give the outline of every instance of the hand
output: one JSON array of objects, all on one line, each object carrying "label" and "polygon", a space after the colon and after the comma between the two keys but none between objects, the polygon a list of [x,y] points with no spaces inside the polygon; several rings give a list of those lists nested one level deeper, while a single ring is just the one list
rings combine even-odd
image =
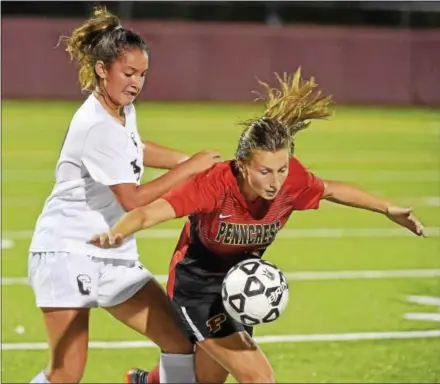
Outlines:
[{"label": "hand", "polygon": [[98,247],[106,249],[111,248],[116,248],[122,245],[123,239],[123,235],[119,234],[114,235],[114,234],[110,232],[99,235],[96,235],[86,243],[94,245]]},{"label": "hand", "polygon": [[421,222],[412,214],[413,210],[412,208],[403,208],[394,206],[390,206],[387,210],[386,214],[389,219],[402,226],[419,236],[427,237],[426,232]]},{"label": "hand", "polygon": [[182,163],[188,170],[191,175],[193,175],[203,171],[209,168],[216,163],[221,162],[222,158],[218,152],[209,150],[205,150],[197,153],[189,158],[189,159]]}]

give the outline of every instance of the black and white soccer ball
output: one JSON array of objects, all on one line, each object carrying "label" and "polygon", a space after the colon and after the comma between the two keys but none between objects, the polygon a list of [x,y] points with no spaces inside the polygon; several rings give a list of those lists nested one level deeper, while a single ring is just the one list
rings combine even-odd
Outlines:
[{"label": "black and white soccer ball", "polygon": [[274,321],[285,311],[289,297],[288,283],[283,273],[274,265],[266,261],[258,259],[248,259],[239,263],[230,269],[223,281],[222,288],[222,298],[224,306],[229,315],[237,321],[249,326],[253,326]]}]

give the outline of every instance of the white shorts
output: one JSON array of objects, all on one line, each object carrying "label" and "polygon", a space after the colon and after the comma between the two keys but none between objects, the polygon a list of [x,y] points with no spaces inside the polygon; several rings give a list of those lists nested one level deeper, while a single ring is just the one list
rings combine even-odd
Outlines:
[{"label": "white shorts", "polygon": [[66,308],[79,308],[110,307],[124,302],[130,298],[146,284],[154,276],[140,262],[133,260],[107,259],[65,252],[31,252],[29,256],[28,271],[29,282],[35,294],[37,307]]}]

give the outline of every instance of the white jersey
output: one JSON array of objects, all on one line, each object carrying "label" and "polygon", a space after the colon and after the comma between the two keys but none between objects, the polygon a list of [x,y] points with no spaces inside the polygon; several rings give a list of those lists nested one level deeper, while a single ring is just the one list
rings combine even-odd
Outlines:
[{"label": "white jersey", "polygon": [[139,183],[143,172],[143,146],[137,130],[135,107],[131,105],[125,107],[126,122],[125,127],[109,114],[92,93],[74,115],[68,130],[56,167],[56,183],[50,195],[45,202],[42,213],[38,219],[29,252],[54,252],[59,251],[105,258],[124,259],[137,259],[138,255],[136,241],[133,236],[127,237],[120,248],[102,249],[86,243],[92,236],[108,231],[125,213],[109,186],[125,183]]}]

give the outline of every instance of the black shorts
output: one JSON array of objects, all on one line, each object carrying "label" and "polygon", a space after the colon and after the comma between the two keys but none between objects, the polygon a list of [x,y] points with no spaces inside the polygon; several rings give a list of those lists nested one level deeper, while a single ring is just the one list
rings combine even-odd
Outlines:
[{"label": "black shorts", "polygon": [[215,295],[204,296],[198,303],[193,301],[188,305],[184,305],[185,303],[174,298],[172,302],[184,326],[184,330],[189,340],[193,343],[200,342],[208,338],[222,338],[237,332],[246,331],[251,337],[253,333],[253,328],[246,326],[235,320],[228,314],[223,305],[221,294]]}]

